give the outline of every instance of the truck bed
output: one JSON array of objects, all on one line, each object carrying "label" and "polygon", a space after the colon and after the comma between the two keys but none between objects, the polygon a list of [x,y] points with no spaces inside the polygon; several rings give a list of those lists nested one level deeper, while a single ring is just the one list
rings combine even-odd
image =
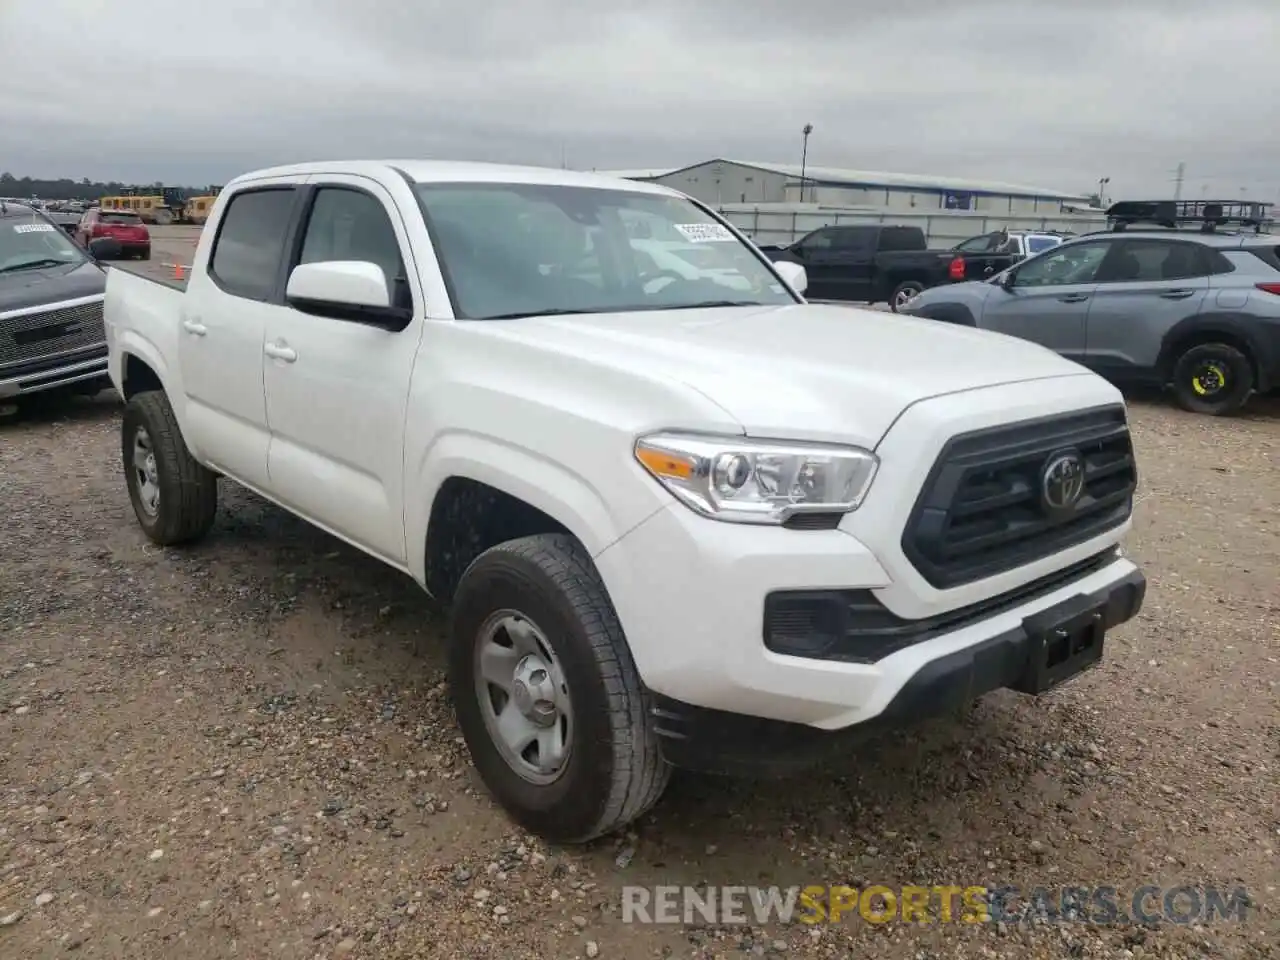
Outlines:
[{"label": "truck bed", "polygon": [[186,281],[163,281],[113,264],[108,271],[104,310],[104,321],[107,327],[109,348],[108,371],[117,390],[123,391],[123,373],[121,357],[126,350],[147,360],[173,390],[180,387],[174,380],[181,375],[177,370],[165,369],[165,360],[175,362],[179,354],[180,331],[179,327]]},{"label": "truck bed", "polygon": [[146,268],[143,264],[128,262],[121,263],[106,263],[109,272],[119,270],[129,273],[144,280],[179,290],[185,291],[189,280],[185,277],[181,280],[165,277],[159,277],[143,272]]}]

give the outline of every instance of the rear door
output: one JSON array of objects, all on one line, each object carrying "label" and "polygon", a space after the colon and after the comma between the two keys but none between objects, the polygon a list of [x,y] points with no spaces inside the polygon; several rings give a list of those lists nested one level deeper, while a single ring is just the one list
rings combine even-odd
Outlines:
[{"label": "rear door", "polygon": [[377,182],[361,176],[315,174],[311,179],[300,235],[289,257],[288,271],[301,262],[362,261],[378,264],[387,278],[393,303],[413,308],[413,319],[405,329],[396,332],[348,319],[302,311],[286,304],[273,308],[267,318],[266,346],[271,350],[264,372],[267,415],[271,436],[268,458],[272,494],[287,506],[398,566],[405,566],[403,435],[411,374],[426,313],[418,272],[405,267],[412,263],[407,228],[390,193]]},{"label": "rear door", "polygon": [[282,272],[286,243],[296,212],[300,184],[280,180],[260,182],[235,191],[217,224],[206,269],[194,272],[182,301],[178,350],[189,426],[196,447],[211,466],[252,487],[268,489],[267,452],[269,442],[263,384],[264,340],[268,318],[281,308]]},{"label": "rear door", "polygon": [[1110,250],[1113,241],[1100,239],[1070,245],[1026,261],[1014,269],[1010,289],[997,288],[986,298],[980,327],[1033,341],[1056,351],[1070,359],[1083,363],[1086,352],[1086,322],[1100,267]]},{"label": "rear door", "polygon": [[1154,374],[1165,334],[1182,320],[1200,312],[1209,290],[1209,277],[1214,271],[1215,251],[1190,239],[1136,237],[1116,241],[1114,253],[1100,270],[1087,321],[1087,363],[1101,373],[1113,373],[1122,377],[1143,377]]}]

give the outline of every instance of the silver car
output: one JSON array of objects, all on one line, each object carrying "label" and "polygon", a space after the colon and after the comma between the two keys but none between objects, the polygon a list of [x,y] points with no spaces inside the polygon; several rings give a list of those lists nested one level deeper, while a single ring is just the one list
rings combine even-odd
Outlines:
[{"label": "silver car", "polygon": [[1254,392],[1265,393],[1280,388],[1280,236],[1255,232],[1224,233],[1173,228],[1096,233],[1072,239],[985,280],[935,287],[910,300],[901,313],[990,330],[1037,342],[1116,381],[1171,387],[1181,407],[1215,416],[1238,410]]}]

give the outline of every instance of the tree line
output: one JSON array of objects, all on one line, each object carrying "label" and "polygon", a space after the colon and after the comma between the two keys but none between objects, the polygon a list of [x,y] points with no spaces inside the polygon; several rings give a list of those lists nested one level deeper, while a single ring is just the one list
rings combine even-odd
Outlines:
[{"label": "tree line", "polygon": [[[127,191],[159,190],[165,184],[158,182],[147,184],[128,184],[116,181],[104,182],[84,178],[78,181],[69,178],[49,179],[16,176],[4,171],[0,176],[0,196],[28,199],[32,197],[43,200],[96,200],[104,196],[122,195]],[[179,187],[191,196],[216,192],[212,186]]]}]

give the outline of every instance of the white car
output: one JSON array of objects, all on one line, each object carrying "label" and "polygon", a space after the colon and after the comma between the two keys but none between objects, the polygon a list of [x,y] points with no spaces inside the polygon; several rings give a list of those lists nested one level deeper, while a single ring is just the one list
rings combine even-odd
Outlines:
[{"label": "white car", "polygon": [[[455,712],[481,778],[516,820],[547,838],[582,842],[635,819],[659,799],[672,765],[753,774],[798,768],[872,730],[906,725],[1004,686],[1037,695],[1099,662],[1106,632],[1139,611],[1146,580],[1121,551],[1137,476],[1122,396],[1101,378],[1043,348],[1008,337],[870,311],[804,303],[804,269],[766,259],[710,209],[666,187],[582,173],[468,163],[343,161],[267,169],[237,178],[219,194],[184,290],[112,269],[105,297],[111,379],[126,401],[122,439],[127,489],[142,531],[160,545],[195,541],[215,523],[219,476],[240,483],[405,574],[452,607],[449,661]],[[701,277],[646,288],[622,215],[657,219],[695,245],[722,245],[751,285],[750,295]]]}]

